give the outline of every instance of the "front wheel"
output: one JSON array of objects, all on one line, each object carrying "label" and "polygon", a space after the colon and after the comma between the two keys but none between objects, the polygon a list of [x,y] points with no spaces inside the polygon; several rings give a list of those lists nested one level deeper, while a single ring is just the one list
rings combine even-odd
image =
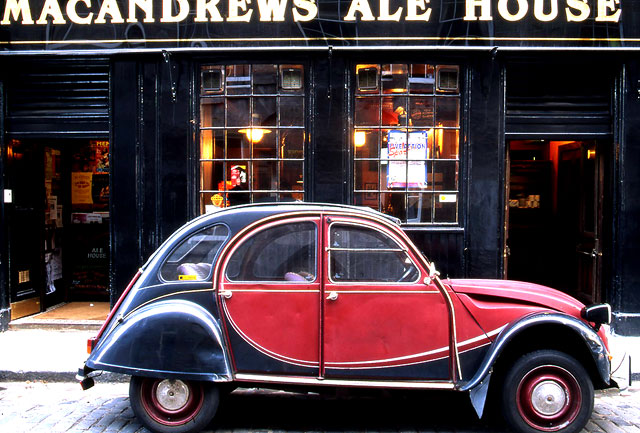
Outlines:
[{"label": "front wheel", "polygon": [[149,430],[159,433],[184,433],[201,431],[211,422],[217,410],[219,402],[219,394],[217,388],[210,383],[193,381],[185,381],[174,379],[162,379],[133,376],[130,382],[129,393],[132,410],[140,422]]},{"label": "front wheel", "polygon": [[543,350],[526,354],[516,362],[507,373],[503,385],[502,403],[503,413],[508,424],[516,431],[524,433],[550,432],[571,433],[579,432],[586,424],[591,417],[594,401],[594,389],[590,377],[582,365],[572,357],[559,351]]}]

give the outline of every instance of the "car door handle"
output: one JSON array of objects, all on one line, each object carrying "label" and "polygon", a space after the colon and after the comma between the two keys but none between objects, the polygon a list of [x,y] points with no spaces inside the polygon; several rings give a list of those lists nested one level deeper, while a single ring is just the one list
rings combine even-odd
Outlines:
[{"label": "car door handle", "polygon": [[338,299],[338,293],[334,291],[333,291],[329,293],[329,294],[326,298],[326,300],[334,301]]},{"label": "car door handle", "polygon": [[232,292],[227,290],[222,290],[218,293],[220,293],[220,296],[226,299],[230,299],[232,296]]}]

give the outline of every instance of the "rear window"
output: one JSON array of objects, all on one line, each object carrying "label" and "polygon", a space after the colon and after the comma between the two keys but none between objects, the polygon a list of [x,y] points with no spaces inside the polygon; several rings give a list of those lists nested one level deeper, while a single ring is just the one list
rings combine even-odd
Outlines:
[{"label": "rear window", "polygon": [[201,281],[210,279],[212,266],[217,255],[221,247],[225,242],[229,235],[229,229],[225,226],[220,224],[202,230],[191,235],[181,242],[169,255],[160,269],[160,275],[163,280],[168,281],[188,280],[195,281]]}]

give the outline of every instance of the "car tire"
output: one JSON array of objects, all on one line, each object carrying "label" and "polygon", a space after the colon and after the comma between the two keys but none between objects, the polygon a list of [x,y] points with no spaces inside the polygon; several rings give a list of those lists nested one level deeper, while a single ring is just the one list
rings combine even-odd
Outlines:
[{"label": "car tire", "polygon": [[525,433],[549,432],[570,433],[579,432],[586,424],[592,415],[594,400],[594,389],[590,378],[584,367],[572,357],[562,352],[550,350],[540,350],[525,355],[518,359],[506,374],[502,389],[502,409],[505,420],[514,431]]},{"label": "car tire", "polygon": [[138,420],[149,430],[159,433],[184,433],[201,431],[210,423],[217,411],[219,403],[219,393],[217,387],[210,383],[194,381],[186,381],[175,379],[163,379],[133,376],[130,381],[129,391],[131,407]]}]

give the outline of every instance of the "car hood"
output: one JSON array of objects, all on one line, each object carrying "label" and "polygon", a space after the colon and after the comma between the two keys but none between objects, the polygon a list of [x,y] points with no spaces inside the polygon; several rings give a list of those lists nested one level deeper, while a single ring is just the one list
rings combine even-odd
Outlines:
[{"label": "car hood", "polygon": [[482,298],[487,301],[502,302],[512,304],[521,304],[551,309],[563,312],[578,318],[584,306],[581,302],[563,292],[544,286],[532,283],[506,280],[472,279],[453,279],[446,281],[457,294],[464,294],[476,299]]}]

